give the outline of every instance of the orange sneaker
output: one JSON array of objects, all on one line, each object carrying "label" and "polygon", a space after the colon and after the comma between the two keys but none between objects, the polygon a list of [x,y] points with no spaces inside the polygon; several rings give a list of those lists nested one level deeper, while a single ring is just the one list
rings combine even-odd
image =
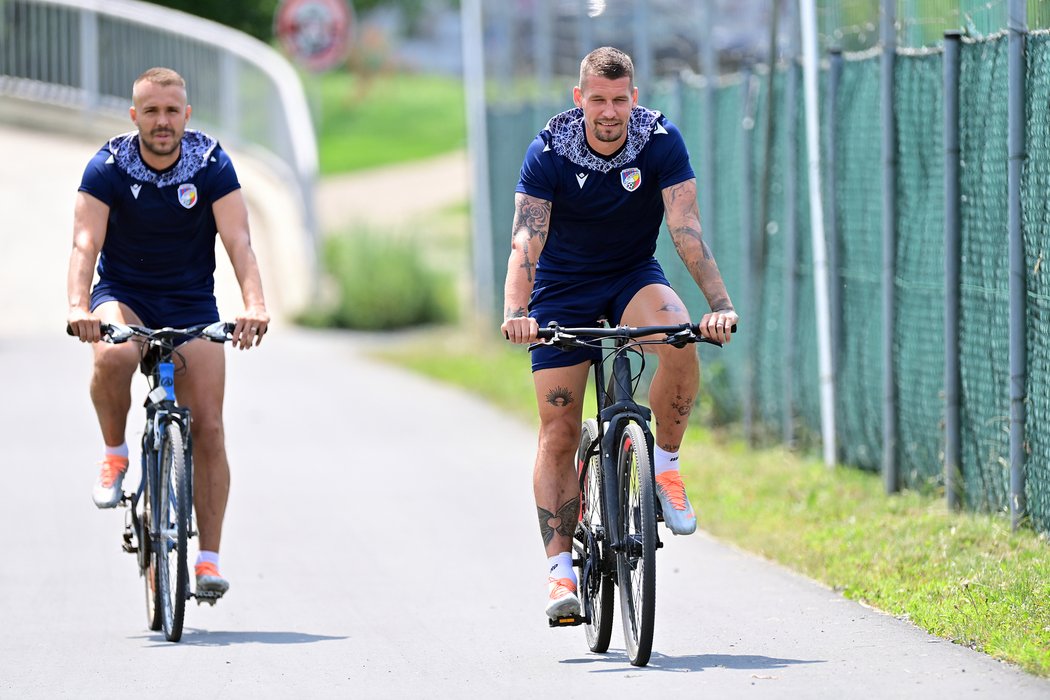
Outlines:
[{"label": "orange sneaker", "polygon": [[696,530],[697,522],[693,509],[686,494],[679,470],[668,470],[655,477],[657,494],[659,498],[665,523],[670,530],[676,535],[686,535],[691,534]]},{"label": "orange sneaker", "polygon": [[577,587],[575,582],[568,578],[561,578],[557,579],[549,578],[549,601],[546,608],[546,615],[552,619],[581,614],[581,605],[576,593]]},{"label": "orange sneaker", "polygon": [[204,592],[222,595],[229,589],[229,582],[221,576],[216,565],[209,562],[202,562],[195,565],[195,572],[197,588],[197,592]]},{"label": "orange sneaker", "polygon": [[119,503],[123,495],[122,488],[122,482],[129,465],[128,458],[115,455],[107,454],[100,463],[101,469],[92,493],[93,501],[98,508],[113,508]]}]

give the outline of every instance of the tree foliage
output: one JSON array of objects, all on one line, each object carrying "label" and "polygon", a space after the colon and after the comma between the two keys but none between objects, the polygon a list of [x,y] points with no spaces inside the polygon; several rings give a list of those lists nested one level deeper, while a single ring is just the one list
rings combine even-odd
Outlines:
[{"label": "tree foliage", "polygon": [[[151,0],[155,4],[175,9],[212,20],[245,32],[268,43],[272,40],[274,15],[280,0]],[[348,3],[356,13],[364,13],[381,6],[393,6],[399,8],[410,25],[419,16],[424,4],[424,0],[348,0]]]},{"label": "tree foliage", "polygon": [[153,4],[164,6],[215,21],[245,32],[268,43],[273,38],[273,17],[280,0],[241,0],[233,2],[226,0],[152,0]]}]

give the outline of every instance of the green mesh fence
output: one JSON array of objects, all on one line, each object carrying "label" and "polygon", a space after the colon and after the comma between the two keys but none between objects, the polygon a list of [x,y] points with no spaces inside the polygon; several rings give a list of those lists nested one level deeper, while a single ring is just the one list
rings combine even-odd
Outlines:
[{"label": "green mesh fence", "polygon": [[1006,506],[1009,483],[1008,312],[1007,150],[1007,41],[1003,39],[985,43],[962,45],[960,75],[961,222],[960,345],[961,396],[960,405],[962,464],[966,504],[977,509],[996,510]]},{"label": "green mesh fence", "polygon": [[[789,411],[784,390],[784,366],[787,355],[785,337],[788,314],[784,283],[787,250],[785,246],[786,208],[783,198],[786,156],[785,152],[788,117],[785,113],[785,81],[783,71],[773,71],[772,95],[766,75],[761,77],[754,133],[753,165],[756,181],[754,208],[755,266],[758,273],[753,280],[753,295],[757,303],[751,313],[747,340],[753,346],[756,417],[765,432],[779,439],[785,415]],[[767,135],[767,122],[773,126]],[[763,180],[767,188],[763,194]],[[763,209],[765,214],[764,226],[762,219]]]},{"label": "green mesh fence", "polygon": [[744,124],[748,81],[739,81],[722,87],[715,92],[714,119],[711,127],[715,131],[714,181],[706,186],[713,187],[715,210],[709,214],[703,212],[705,230],[710,239],[714,255],[734,304],[741,316],[743,325],[737,338],[723,349],[701,348],[705,392],[713,398],[716,420],[737,420],[742,416],[744,396],[742,387],[746,386],[747,357],[752,341],[746,270],[747,232],[743,231],[744,181],[750,176],[738,155],[745,137]]},{"label": "green mesh fence", "polygon": [[832,178],[837,189],[839,266],[838,272],[842,308],[841,329],[842,334],[836,386],[838,446],[841,460],[864,469],[879,469],[882,452],[882,364],[881,340],[883,312],[881,307],[882,214],[881,154],[879,64],[877,60],[844,62],[839,90],[834,138],[836,170]]},{"label": "green mesh fence", "polygon": [[1046,258],[1050,256],[1050,118],[1047,107],[1050,102],[1050,35],[1039,34],[1030,36],[1027,43],[1028,78],[1026,86],[1028,107],[1026,136],[1028,156],[1024,166],[1022,196],[1027,276],[1028,308],[1027,320],[1028,398],[1025,428],[1028,446],[1026,493],[1033,526],[1040,531],[1050,532],[1050,405],[1050,281]]},{"label": "green mesh fence", "polygon": [[894,368],[897,391],[897,462],[902,486],[919,487],[943,483],[944,292],[944,226],[943,63],[941,53],[918,56],[898,56],[896,63],[894,104],[897,127],[897,240],[894,330]]}]

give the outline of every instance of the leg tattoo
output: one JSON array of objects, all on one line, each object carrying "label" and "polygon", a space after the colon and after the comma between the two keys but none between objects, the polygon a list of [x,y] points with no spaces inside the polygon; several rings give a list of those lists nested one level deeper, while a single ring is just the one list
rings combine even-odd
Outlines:
[{"label": "leg tattoo", "polygon": [[563,536],[572,537],[579,514],[579,496],[571,499],[558,508],[557,515],[541,507],[537,508],[542,539],[546,547],[554,537],[555,532]]}]

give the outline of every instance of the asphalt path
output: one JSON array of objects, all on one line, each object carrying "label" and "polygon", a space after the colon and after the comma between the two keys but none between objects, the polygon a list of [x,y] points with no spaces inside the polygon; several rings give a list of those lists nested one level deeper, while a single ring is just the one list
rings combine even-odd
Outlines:
[{"label": "asphalt path", "polygon": [[[410,337],[305,331],[278,319],[261,349],[228,353],[226,421],[233,482],[221,556],[232,589],[216,607],[190,605],[182,643],[171,644],[145,626],[144,588],[132,556],[121,552],[122,511],[97,511],[89,499],[100,443],[87,391],[91,351],[62,333],[71,193],[96,142],[82,144],[74,173],[56,171],[74,142],[0,128],[0,142],[8,154],[29,140],[44,168],[10,156],[0,163],[0,262],[8,309],[22,323],[0,325],[0,423],[8,464],[0,525],[0,698],[186,697],[523,698],[601,693],[611,697],[872,698],[988,697],[1050,698],[1050,683],[844,598],[829,589],[707,536],[670,537],[659,554],[656,635],[652,663],[642,670],[627,664],[618,617],[609,654],[588,653],[582,629],[548,629],[543,614],[545,569],[531,497],[532,428],[469,395],[375,361],[369,351]],[[138,439],[144,381],[136,379],[129,443]]]}]

